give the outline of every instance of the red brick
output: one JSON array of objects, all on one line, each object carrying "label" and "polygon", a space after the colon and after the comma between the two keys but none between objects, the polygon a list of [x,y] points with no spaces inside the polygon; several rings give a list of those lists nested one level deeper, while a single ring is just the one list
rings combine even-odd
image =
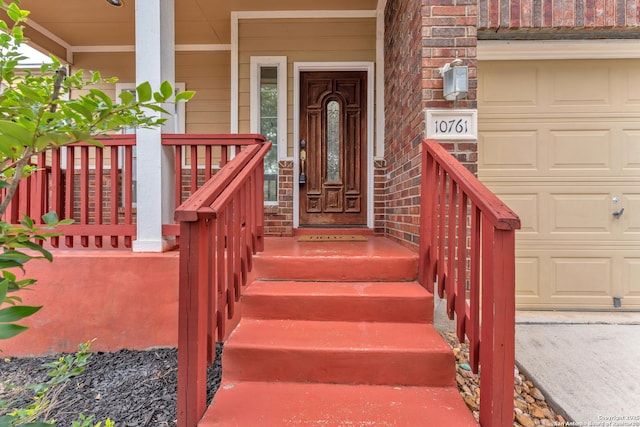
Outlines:
[{"label": "red brick", "polygon": [[434,6],[432,9],[433,16],[464,16],[466,13],[466,8],[463,6]]}]

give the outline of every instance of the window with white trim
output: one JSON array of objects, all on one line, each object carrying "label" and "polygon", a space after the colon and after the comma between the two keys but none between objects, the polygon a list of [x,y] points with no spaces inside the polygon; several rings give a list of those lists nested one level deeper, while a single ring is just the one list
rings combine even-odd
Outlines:
[{"label": "window with white trim", "polygon": [[251,57],[250,99],[251,123],[251,132],[263,134],[273,145],[265,158],[265,195],[264,200],[266,205],[278,205],[278,175],[279,167],[278,162],[286,156],[287,127],[286,118],[287,99],[286,72],[286,57]]}]

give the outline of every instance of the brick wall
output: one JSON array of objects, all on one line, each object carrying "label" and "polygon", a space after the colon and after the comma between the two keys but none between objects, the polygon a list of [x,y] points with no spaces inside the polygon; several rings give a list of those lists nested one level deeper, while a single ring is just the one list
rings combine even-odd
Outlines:
[{"label": "brick wall", "polygon": [[265,234],[273,236],[289,236],[293,235],[293,161],[279,161],[279,167],[278,184],[279,190],[278,199],[278,206],[265,206]]},{"label": "brick wall", "polygon": [[386,230],[386,217],[385,217],[387,181],[386,177],[387,169],[385,160],[375,160],[374,163],[374,233],[379,234],[385,234]]},{"label": "brick wall", "polygon": [[[476,70],[477,22],[477,9],[475,0],[389,0],[385,12],[385,109],[386,113],[385,158],[390,177],[387,183],[386,224],[387,235],[409,245],[418,244],[421,162],[421,150],[420,143],[424,135],[424,110],[428,108],[476,108],[477,74]],[[469,68],[469,94],[467,99],[455,102],[445,101],[442,95],[442,78],[438,69],[457,57],[461,58]],[[449,150],[472,171],[476,171],[477,147],[476,141],[466,142],[443,142]]]},{"label": "brick wall", "polygon": [[[640,25],[640,4],[635,0],[522,0],[518,1],[508,0],[480,0],[478,4],[479,11],[478,28],[483,29],[540,29],[544,28],[565,29],[617,29],[629,29]],[[634,35],[637,37],[637,27]]]},{"label": "brick wall", "polygon": [[[436,108],[477,108],[477,11],[476,0],[422,0],[423,47],[422,53],[423,95],[423,108],[427,109]],[[442,85],[442,77],[439,70],[445,64],[450,62],[457,57],[463,59],[463,65],[469,66],[469,92],[466,98],[455,102],[447,101],[443,98]],[[477,141],[449,142],[444,141],[443,145],[463,164],[473,173],[477,172]]]},{"label": "brick wall", "polygon": [[389,177],[387,181],[386,220],[386,232],[389,237],[410,244],[417,244],[419,232],[419,219],[415,208],[419,201],[420,148],[419,144],[423,137],[421,55],[422,41],[420,36],[422,29],[421,3],[414,0],[390,0],[385,11],[385,158]]},{"label": "brick wall", "polygon": [[[115,191],[112,185],[110,171],[108,170],[103,172],[101,194],[102,192],[102,209],[101,224],[124,224],[123,191],[122,176],[121,172],[118,173]],[[78,169],[72,175],[66,171],[62,171],[61,200],[61,211],[58,215],[62,218],[66,218],[66,180],[73,175],[73,204],[71,208],[73,213],[70,219],[74,219],[78,224],[81,223],[81,177]],[[87,224],[96,224],[96,190],[97,192],[95,170],[89,170],[88,175],[87,189],[88,191],[87,201],[88,211],[88,219]],[[111,221],[111,202],[117,197],[117,206],[118,215],[117,222]],[[136,214],[134,209],[132,213],[132,223],[136,224]],[[49,208],[55,210],[53,205]],[[55,203],[52,199],[50,203]]]}]

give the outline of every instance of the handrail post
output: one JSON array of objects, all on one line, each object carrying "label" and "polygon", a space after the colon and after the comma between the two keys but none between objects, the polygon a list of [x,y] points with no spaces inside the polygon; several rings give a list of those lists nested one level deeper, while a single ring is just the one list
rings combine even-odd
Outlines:
[{"label": "handrail post", "polygon": [[480,363],[482,371],[480,394],[480,422],[482,426],[508,426],[513,422],[513,395],[514,373],[513,364],[515,357],[515,262],[504,262],[505,255],[515,251],[515,239],[513,230],[490,229],[491,225],[483,224],[484,243],[483,248],[484,256],[489,258],[483,270],[482,315],[482,333],[480,352]]},{"label": "handrail post", "polygon": [[209,222],[204,220],[189,222],[181,221],[179,309],[178,368],[177,411],[178,425],[182,427],[196,427],[206,408],[207,360],[207,345],[209,296],[207,279],[208,261],[207,238]]},{"label": "handrail post", "polygon": [[[259,220],[246,221],[246,212],[239,212],[252,204],[254,211],[262,212],[263,200],[261,189],[256,187],[256,183],[261,183],[263,159],[272,144],[267,142],[260,145],[253,144],[239,153],[209,180],[176,209],[174,219],[180,222],[179,326],[178,350],[178,427],[196,427],[206,410],[206,399],[207,387],[206,368],[214,359],[216,341],[223,341],[226,337],[228,321],[233,318],[235,302],[239,300],[248,269],[251,245],[245,237],[247,222],[255,227]],[[253,230],[256,236],[261,235],[259,231]],[[254,199],[250,202],[246,201],[247,196]]]},{"label": "handrail post", "polygon": [[264,178],[264,156],[256,170],[256,189],[257,193],[256,198],[257,204],[256,206],[257,210],[253,213],[255,214],[256,234],[256,242],[255,247],[258,252],[264,251]]},{"label": "handrail post", "polygon": [[[426,284],[430,282],[426,265],[428,262],[430,245],[428,237],[429,233],[428,221],[420,220],[419,253],[418,276],[420,283]],[[429,218],[431,214],[427,202],[428,180],[427,176],[430,171],[427,164],[428,160],[428,151],[423,147],[422,154],[421,194],[420,207],[421,219]]]}]

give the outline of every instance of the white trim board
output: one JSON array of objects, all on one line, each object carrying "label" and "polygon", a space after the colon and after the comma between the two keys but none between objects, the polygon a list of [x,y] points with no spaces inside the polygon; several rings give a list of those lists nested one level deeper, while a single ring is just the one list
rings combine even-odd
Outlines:
[{"label": "white trim board", "polygon": [[339,18],[349,19],[350,18],[376,18],[376,10],[280,10],[278,11],[246,11],[230,12],[235,15],[240,19],[316,19]]},{"label": "white trim board", "polygon": [[260,106],[259,77],[258,72],[260,67],[265,66],[277,67],[278,104],[277,109],[278,156],[278,160],[293,160],[287,153],[287,128],[288,122],[287,111],[288,107],[287,102],[287,56],[251,56],[250,61],[250,133],[260,133],[258,117]]},{"label": "white trim board", "polygon": [[[287,131],[288,120],[287,115],[287,56],[250,56],[250,133],[260,133],[260,123],[259,119],[261,106],[260,97],[260,68],[264,66],[277,68],[277,134],[277,160],[292,160],[292,158],[287,156],[287,142],[288,138]],[[265,205],[278,206],[279,201],[265,201]],[[280,192],[279,187],[276,191],[279,199]]]},{"label": "white trim board", "polygon": [[376,110],[375,122],[376,130],[376,149],[374,155],[376,159],[384,159],[385,116],[384,108],[385,106],[385,91],[384,82],[385,84],[384,71],[385,62],[384,55],[384,33],[385,29],[384,22],[384,7],[376,13],[376,78],[375,82]]},{"label": "white trim board", "polygon": [[238,133],[239,127],[239,63],[239,23],[238,12],[231,12],[231,47],[230,70],[231,79],[230,86],[231,93],[230,102],[230,133]]},{"label": "white trim board", "polygon": [[294,156],[293,161],[294,165],[293,223],[293,228],[299,228],[300,224],[299,211],[300,207],[299,198],[299,144],[300,134],[299,125],[300,113],[299,109],[300,101],[300,71],[367,71],[367,77],[367,227],[372,229],[374,225],[374,143],[374,62],[293,62],[293,92],[294,96],[293,105],[293,134]]},{"label": "white trim board", "polygon": [[558,60],[581,59],[635,59],[640,58],[640,40],[614,40],[553,40],[535,41],[523,40],[519,41],[505,40],[478,40],[477,59],[481,61],[514,60]]},{"label": "white trim board", "polygon": [[[135,52],[135,45],[91,45],[81,46],[79,45],[70,47],[70,51],[73,53],[79,52],[86,53],[106,53],[129,52]],[[175,46],[175,52],[196,52],[219,51],[231,51],[231,44],[180,44]]]}]

